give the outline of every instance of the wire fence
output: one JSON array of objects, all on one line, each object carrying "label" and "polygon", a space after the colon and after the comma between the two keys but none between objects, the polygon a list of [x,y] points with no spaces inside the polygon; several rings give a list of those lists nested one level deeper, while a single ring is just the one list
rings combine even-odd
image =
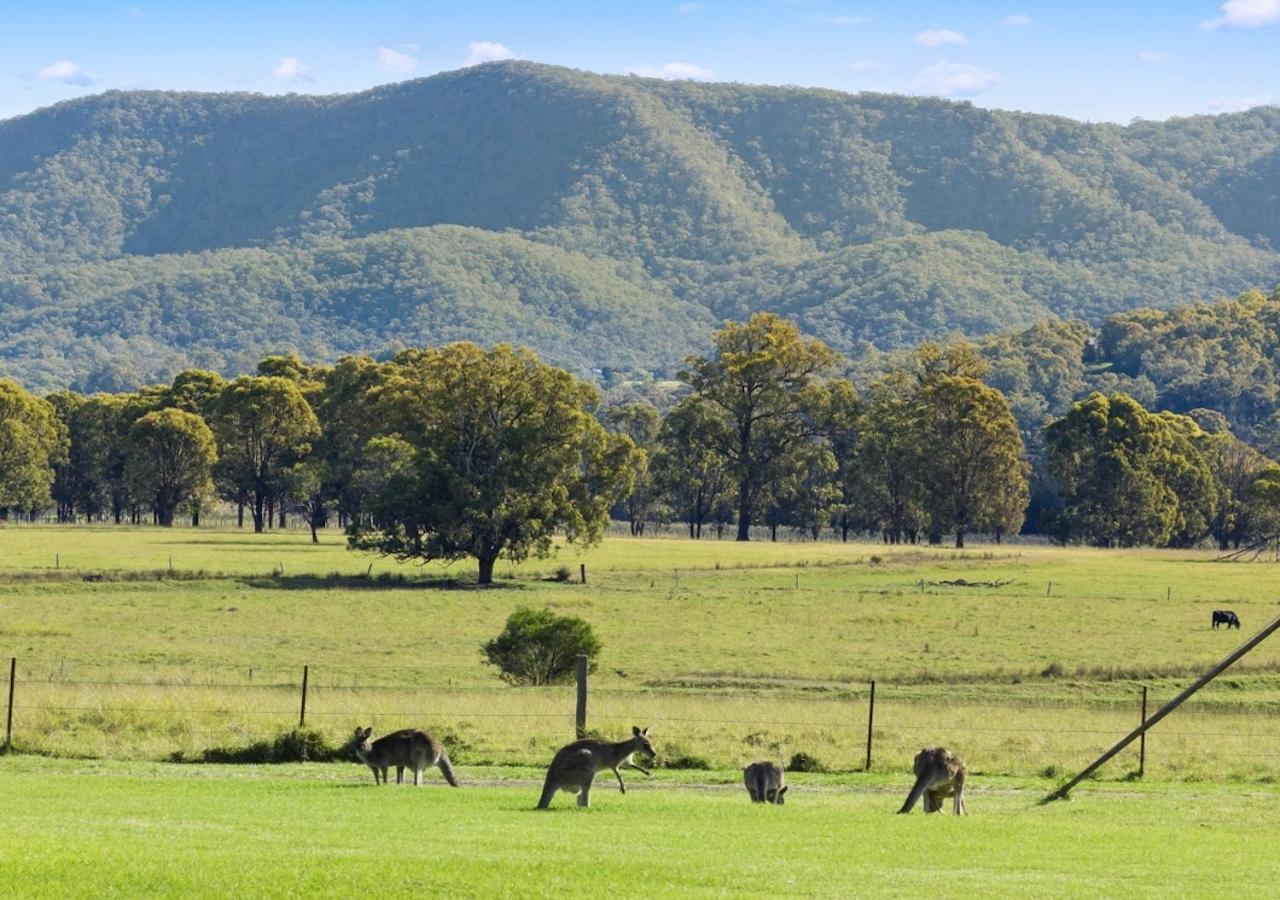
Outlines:
[{"label": "wire fence", "polygon": [[[964,754],[974,773],[1057,776],[1075,771],[1142,721],[1142,686],[1134,686],[1131,696],[1111,691],[1104,697],[1038,702],[1031,698],[977,698],[946,686],[848,685],[832,696],[785,690],[705,690],[628,685],[591,678],[567,686],[519,688],[497,683],[449,683],[445,667],[212,667],[204,674],[154,667],[146,678],[133,666],[118,676],[111,666],[63,660],[14,659],[7,684],[5,747],[15,751],[68,756],[200,760],[212,750],[268,740],[301,726],[315,731],[333,746],[341,746],[358,724],[380,731],[422,726],[442,737],[461,764],[544,765],[556,748],[582,733],[623,736],[635,725],[651,727],[664,766],[721,769],[765,757],[793,766],[846,771],[906,769],[923,746],[945,745]],[[1108,767],[1108,777],[1150,776],[1271,780],[1280,777],[1280,705],[1273,699],[1245,705],[1227,688],[1208,688],[1124,753]],[[1150,711],[1177,691],[1167,684],[1147,698]]]}]

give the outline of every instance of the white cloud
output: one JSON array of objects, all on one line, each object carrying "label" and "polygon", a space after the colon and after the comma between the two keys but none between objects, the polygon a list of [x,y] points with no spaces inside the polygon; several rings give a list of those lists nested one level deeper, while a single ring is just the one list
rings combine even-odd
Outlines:
[{"label": "white cloud", "polygon": [[1257,28],[1280,22],[1280,0],[1227,0],[1221,7],[1222,16],[1202,22],[1200,27],[1207,30],[1213,30],[1224,27]]},{"label": "white cloud", "polygon": [[40,80],[56,81],[71,85],[86,86],[93,83],[96,79],[88,73],[78,64],[69,60],[59,60],[38,70],[35,77]]},{"label": "white cloud", "polygon": [[683,14],[690,14],[698,11],[702,9],[701,3],[691,2],[686,2],[677,6],[677,12]]},{"label": "white cloud", "polygon": [[419,66],[419,58],[389,47],[381,46],[376,49],[377,63],[382,70],[393,73],[406,74],[414,71]]},{"label": "white cloud", "polygon": [[840,27],[855,27],[867,25],[874,21],[873,17],[867,16],[841,15],[835,15],[833,16],[819,16],[814,19],[816,23]]},{"label": "white cloud", "polygon": [[1138,54],[1139,60],[1146,64],[1160,64],[1168,62],[1171,56],[1165,51],[1151,50],[1141,50]]},{"label": "white cloud", "polygon": [[961,45],[968,44],[968,38],[963,34],[950,29],[930,29],[918,33],[915,37],[915,42],[927,47],[935,47],[948,44]]},{"label": "white cloud", "polygon": [[874,60],[859,60],[850,63],[848,67],[850,71],[859,72],[880,71],[890,68],[889,64]]},{"label": "white cloud", "polygon": [[1030,25],[1032,20],[1030,16],[1024,13],[1008,15],[997,23],[1002,27],[1026,27]]},{"label": "white cloud", "polygon": [[1270,101],[1266,96],[1244,96],[1242,97],[1220,99],[1209,103],[1208,110],[1215,112],[1235,112],[1244,111],[1258,106],[1267,105]]},{"label": "white cloud", "polygon": [[657,67],[648,65],[637,65],[627,70],[628,73],[644,77],[658,78],[666,80],[679,80],[683,79],[702,80],[710,79],[713,74],[711,70],[695,64],[684,62],[669,62]]},{"label": "white cloud", "polygon": [[315,80],[310,68],[304,65],[295,57],[281,57],[273,72],[275,78],[281,80],[310,82]]},{"label": "white cloud", "polygon": [[468,55],[463,66],[471,66],[492,61],[507,60],[516,58],[512,50],[503,44],[489,41],[479,41],[468,44]]},{"label": "white cloud", "polygon": [[947,97],[956,96],[964,97],[977,95],[1001,81],[997,74],[974,65],[957,63],[944,59],[920,71],[915,82],[919,87],[930,94]]}]

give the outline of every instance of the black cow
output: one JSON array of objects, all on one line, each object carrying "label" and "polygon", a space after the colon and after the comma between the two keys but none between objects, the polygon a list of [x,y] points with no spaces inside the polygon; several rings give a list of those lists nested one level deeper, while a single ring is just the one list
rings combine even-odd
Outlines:
[{"label": "black cow", "polygon": [[1214,610],[1212,614],[1212,628],[1217,629],[1220,625],[1224,625],[1228,628],[1234,628],[1239,629],[1241,624],[1237,614],[1229,610]]}]

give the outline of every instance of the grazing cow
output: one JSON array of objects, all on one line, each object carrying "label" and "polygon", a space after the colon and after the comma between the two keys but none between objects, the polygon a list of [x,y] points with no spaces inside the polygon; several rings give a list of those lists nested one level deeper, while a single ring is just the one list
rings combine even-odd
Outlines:
[{"label": "grazing cow", "polygon": [[1225,625],[1228,629],[1233,627],[1239,629],[1241,626],[1240,620],[1235,612],[1228,610],[1214,610],[1212,614],[1212,628],[1216,629],[1221,625]]}]

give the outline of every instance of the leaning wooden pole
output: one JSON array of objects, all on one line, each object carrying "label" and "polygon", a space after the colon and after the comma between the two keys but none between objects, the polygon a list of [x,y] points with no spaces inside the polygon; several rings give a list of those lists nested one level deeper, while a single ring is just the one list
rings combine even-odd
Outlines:
[{"label": "leaning wooden pole", "polygon": [[1278,617],[1199,678],[1191,685],[1103,754],[1068,782],[1044,798],[1042,804],[1066,798],[1070,790],[1119,753],[1134,740],[1155,725],[1184,702],[1277,630],[1280,626],[1280,617]]}]

